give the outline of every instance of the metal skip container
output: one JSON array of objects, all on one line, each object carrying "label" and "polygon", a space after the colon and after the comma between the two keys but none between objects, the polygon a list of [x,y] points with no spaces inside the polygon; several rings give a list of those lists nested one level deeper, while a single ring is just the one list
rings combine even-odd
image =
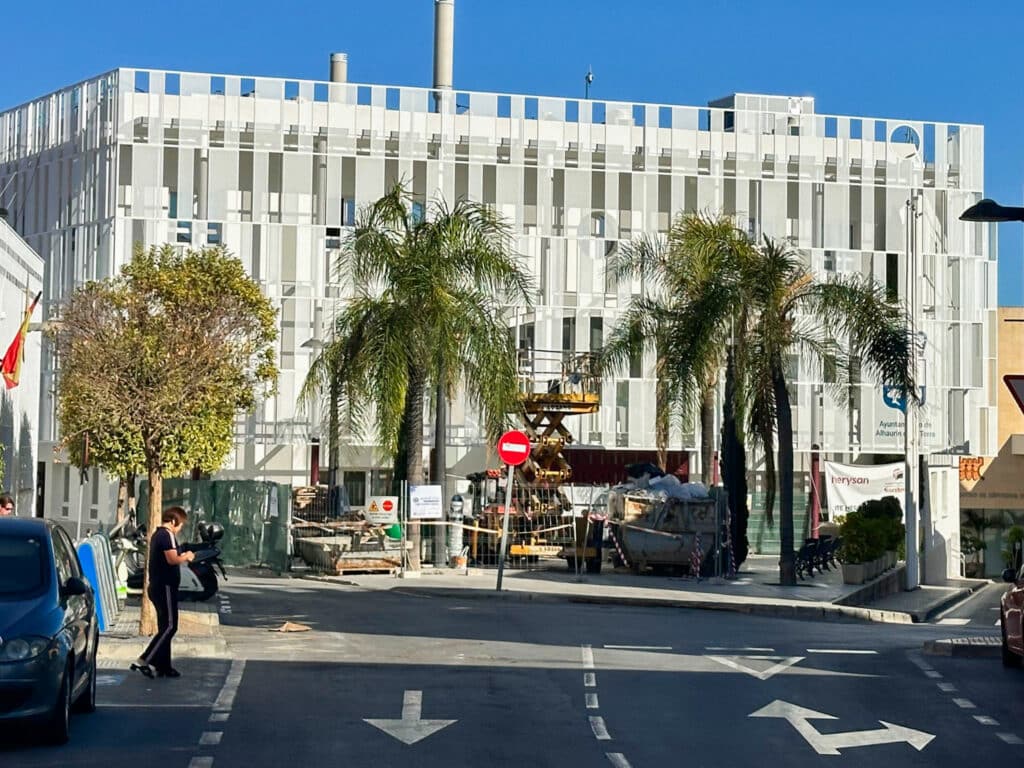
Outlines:
[{"label": "metal skip container", "polygon": [[719,530],[719,500],[715,497],[687,499],[640,496],[627,493],[620,495],[613,492],[609,501],[609,520],[625,563],[638,573],[650,566],[663,566],[685,569],[692,567],[698,547],[704,568],[710,568],[712,559],[710,555],[717,550]]}]

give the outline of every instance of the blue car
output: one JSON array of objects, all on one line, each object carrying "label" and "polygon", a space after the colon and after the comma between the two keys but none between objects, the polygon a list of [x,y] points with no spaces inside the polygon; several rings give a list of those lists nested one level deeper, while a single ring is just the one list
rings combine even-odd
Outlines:
[{"label": "blue car", "polygon": [[96,657],[99,635],[94,595],[85,579],[75,549],[67,533],[56,524],[38,519],[3,517],[0,521],[0,722],[29,720],[42,726],[46,739],[54,743],[65,743],[69,737],[70,715],[73,710],[91,712],[96,706]]}]

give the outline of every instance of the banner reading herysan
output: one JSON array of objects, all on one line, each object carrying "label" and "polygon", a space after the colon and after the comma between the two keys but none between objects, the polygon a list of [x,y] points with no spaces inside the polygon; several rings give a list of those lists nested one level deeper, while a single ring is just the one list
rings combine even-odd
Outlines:
[{"label": "banner reading herysan", "polygon": [[904,492],[905,464],[895,463],[876,465],[851,465],[824,461],[828,504],[830,516],[834,519],[838,516],[845,515],[855,510],[865,501],[881,499],[886,496],[895,496],[903,508]]}]

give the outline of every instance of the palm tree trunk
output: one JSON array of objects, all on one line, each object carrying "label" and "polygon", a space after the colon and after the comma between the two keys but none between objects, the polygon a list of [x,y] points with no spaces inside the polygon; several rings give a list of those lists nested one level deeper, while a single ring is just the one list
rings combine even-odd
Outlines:
[{"label": "palm tree trunk", "polygon": [[706,387],[701,395],[700,414],[701,442],[701,479],[704,484],[710,486],[714,477],[713,468],[714,432],[715,388],[712,383]]},{"label": "palm tree trunk", "polygon": [[[147,538],[147,553],[154,533],[162,524],[162,472],[157,462],[150,457],[148,471],[149,493],[148,501],[149,505],[149,514],[146,534]],[[148,597],[149,575],[148,566],[144,570],[144,578],[140,616],[140,635],[155,635],[157,628],[155,609]]]},{"label": "palm tree trunk", "polygon": [[747,491],[745,447],[740,432],[740,420],[737,415],[738,407],[737,397],[736,364],[734,351],[730,348],[727,361],[723,410],[722,442],[723,464],[723,480],[727,489],[730,517],[730,534],[734,559],[737,569],[746,560],[749,547],[747,536],[747,528],[749,513],[747,506]]},{"label": "palm tree trunk", "polygon": [[771,366],[773,389],[775,397],[777,414],[779,495],[780,499],[780,584],[786,586],[796,586],[793,526],[793,439],[792,410],[781,361],[777,358],[772,360]]},{"label": "palm tree trunk", "polygon": [[669,438],[669,421],[668,384],[664,377],[664,360],[660,358],[657,364],[655,429],[657,457],[658,464],[663,471],[669,471],[667,464],[667,458]]},{"label": "palm tree trunk", "polygon": [[[422,371],[410,371],[404,419],[406,423],[406,481],[411,484],[423,483],[424,472],[423,459],[423,411],[426,385],[426,381]],[[421,525],[417,522],[409,522],[411,550],[409,556],[409,565],[412,570],[418,570],[421,564],[420,555],[422,536]]]}]

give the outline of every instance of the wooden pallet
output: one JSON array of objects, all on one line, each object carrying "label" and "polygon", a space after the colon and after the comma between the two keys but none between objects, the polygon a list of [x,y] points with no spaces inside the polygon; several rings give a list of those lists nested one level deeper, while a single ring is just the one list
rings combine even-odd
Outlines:
[{"label": "wooden pallet", "polygon": [[340,558],[336,561],[334,572],[338,575],[345,575],[359,573],[384,573],[395,574],[399,569],[399,564],[390,560],[368,559],[350,559]]}]

